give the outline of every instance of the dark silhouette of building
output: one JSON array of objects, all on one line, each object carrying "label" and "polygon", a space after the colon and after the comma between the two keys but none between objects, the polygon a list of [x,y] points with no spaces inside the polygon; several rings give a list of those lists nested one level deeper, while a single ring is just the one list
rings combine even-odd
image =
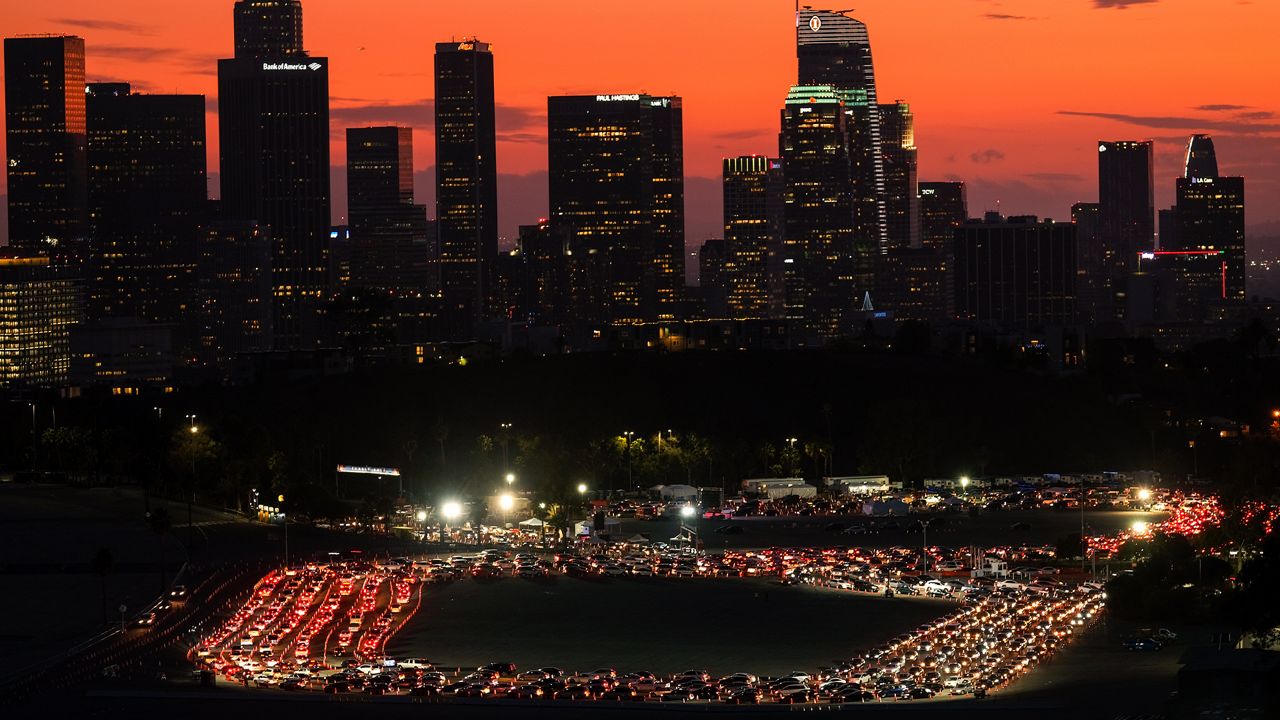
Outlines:
[{"label": "dark silhouette of building", "polygon": [[1176,204],[1174,210],[1175,236],[1167,248],[1162,242],[1162,249],[1181,251],[1221,252],[1221,275],[1220,297],[1225,304],[1243,304],[1246,296],[1245,180],[1241,177],[1228,177],[1216,175],[1217,165],[1211,138],[1196,134],[1189,142],[1184,176],[1176,180]]},{"label": "dark silhouette of building", "polygon": [[799,323],[825,341],[850,334],[853,328],[852,312],[870,286],[860,284],[855,277],[859,264],[870,264],[878,248],[855,235],[851,169],[845,107],[838,90],[830,86],[795,86],[790,90],[781,114],[781,154],[783,162],[785,215],[783,245],[784,316]]},{"label": "dark silhouette of building", "polygon": [[404,127],[347,128],[348,219],[350,224],[349,275],[347,284],[352,287],[384,290],[399,294],[426,293],[430,244],[425,206],[414,204],[412,128]]},{"label": "dark silhouette of building", "polygon": [[301,47],[301,7],[297,1],[237,0],[235,20],[235,57],[218,62],[221,199],[225,220],[242,224],[254,223],[268,227],[274,245],[272,262],[274,346],[280,349],[314,347],[320,340],[320,308],[328,289],[330,269],[329,252],[330,210],[329,69],[327,58],[308,55]]},{"label": "dark silhouette of building", "polygon": [[855,233],[862,242],[869,242],[881,251],[889,245],[888,228],[886,222],[886,192],[881,121],[869,35],[865,24],[844,14],[848,11],[813,10],[806,7],[797,12],[796,19],[798,69],[798,84],[802,86],[828,85],[839,90],[849,116],[848,132],[850,143],[848,153],[851,166],[852,202],[855,215]]},{"label": "dark silhouette of building", "polygon": [[250,223],[215,221],[203,233],[200,240],[197,266],[196,317],[199,323],[199,357],[202,363],[227,370],[238,354],[265,352],[272,349],[273,293],[272,278],[273,245],[268,228]]},{"label": "dark silhouette of building", "polygon": [[894,247],[879,259],[875,308],[891,312],[895,320],[940,323],[953,318],[954,292],[952,282],[950,253],[924,247]]},{"label": "dark silhouette of building", "polygon": [[1099,203],[1075,203],[1071,209],[1072,222],[1077,226],[1077,310],[1079,321],[1089,324],[1116,319],[1112,298],[1108,297],[1108,267],[1105,260],[1105,250],[1101,241],[1100,208]]},{"label": "dark silhouette of building", "polygon": [[684,285],[684,216],[682,114],[680,98],[630,94],[549,97],[548,104],[548,150],[550,223],[565,228],[575,261],[574,288],[596,290],[575,295],[575,305],[582,321],[624,323],[674,319],[679,312]]},{"label": "dark silhouette of building", "polygon": [[921,236],[921,246],[950,253],[953,247],[955,228],[968,221],[967,197],[965,183],[958,182],[920,182],[918,186]]},{"label": "dark silhouette of building", "polygon": [[[204,96],[198,95],[150,95],[133,93],[125,83],[90,83],[86,97],[91,259],[87,281],[89,318],[132,317],[154,323],[181,323],[194,301],[197,248],[207,206],[207,191]],[[189,338],[178,332],[180,347]]]},{"label": "dark silhouette of building", "polygon": [[87,220],[87,183],[85,89],[85,42],[78,36],[5,38],[4,44],[5,97],[9,242],[12,247],[35,251],[53,251],[59,245],[76,244],[84,237]]},{"label": "dark silhouette of building", "polygon": [[302,9],[300,0],[240,0],[235,5],[233,22],[235,45],[235,58],[266,59],[283,56],[304,54]]},{"label": "dark silhouette of building", "polygon": [[1191,137],[1188,143],[1185,159],[1184,178],[1215,178],[1219,176],[1215,147],[1211,137],[1204,134],[1196,134]]},{"label": "dark silhouette of building", "polygon": [[907,102],[899,102],[879,105],[883,155],[885,224],[887,228],[887,248],[921,248],[920,203],[918,191],[918,152],[915,144],[914,117]]},{"label": "dark silhouette of building", "polygon": [[725,318],[729,313],[728,301],[729,287],[729,280],[727,268],[728,260],[725,239],[707,239],[700,247],[698,252],[699,270],[699,292],[701,296],[703,318]]},{"label": "dark silhouette of building", "polygon": [[1002,330],[1022,330],[1071,325],[1076,322],[1076,226],[1068,223],[1037,222],[1034,217],[1014,217],[1003,223],[968,223],[957,229],[955,236],[955,307],[957,319],[989,326]]},{"label": "dark silhouette of building", "polygon": [[470,39],[460,42],[436,43],[435,69],[436,200],[440,289],[443,299],[447,337],[454,339],[472,339],[494,302],[490,288],[497,251],[497,201],[496,134],[494,102],[494,59],[489,44]]},{"label": "dark silhouette of building", "polygon": [[1107,314],[1110,318],[1123,318],[1125,305],[1124,286],[1126,276],[1135,270],[1138,253],[1154,250],[1155,218],[1152,141],[1100,141],[1098,145],[1099,171],[1099,235],[1102,251],[1101,302],[1109,306]]},{"label": "dark silhouette of building", "polygon": [[783,198],[784,180],[781,160],[758,155],[723,159],[723,197],[726,297],[727,312],[732,317],[742,319],[774,317],[781,315],[781,247],[784,203]]}]

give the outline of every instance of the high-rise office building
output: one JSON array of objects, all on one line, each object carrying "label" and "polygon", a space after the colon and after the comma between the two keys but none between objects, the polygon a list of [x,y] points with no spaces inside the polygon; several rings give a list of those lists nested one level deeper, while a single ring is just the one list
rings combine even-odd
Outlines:
[{"label": "high-rise office building", "polygon": [[95,83],[88,85],[86,97],[91,259],[87,267],[87,311],[89,318],[132,317],[159,323],[182,323],[193,297],[198,239],[207,206],[207,195],[204,97],[199,95],[152,95],[132,93],[127,83]]},{"label": "high-rise office building", "polygon": [[781,313],[781,247],[783,216],[783,175],[781,159],[758,156],[743,156],[723,159],[722,175],[727,309],[731,317],[739,319],[774,317]]},{"label": "high-rise office building", "polygon": [[215,221],[203,233],[199,244],[197,265],[196,316],[199,323],[199,357],[207,364],[227,368],[238,354],[264,352],[272,349],[273,293],[271,265],[274,253],[269,229],[250,223]]},{"label": "high-rise office building", "polygon": [[404,127],[347,128],[348,217],[351,236],[348,262],[350,286],[386,290],[400,294],[426,292],[430,246],[425,207],[414,203],[412,129]]},{"label": "high-rise office building", "polygon": [[949,182],[919,182],[919,198],[921,246],[950,253],[953,249],[954,229],[968,220],[967,198],[965,184],[957,181]]},{"label": "high-rise office building", "polygon": [[304,53],[302,8],[300,0],[240,0],[235,5],[233,22],[235,45],[235,58],[270,59],[275,57],[300,55]]},{"label": "high-rise office building", "polygon": [[802,323],[824,341],[851,333],[853,309],[871,287],[857,282],[854,271],[860,262],[869,263],[876,253],[876,247],[855,237],[853,199],[850,180],[849,141],[844,104],[837,89],[830,86],[795,86],[790,90],[781,113],[780,146],[784,169],[784,194],[783,273],[785,317]]},{"label": "high-rise office building", "polygon": [[716,238],[706,240],[700,247],[698,252],[699,268],[699,290],[702,301],[702,313],[704,318],[724,318],[728,313],[729,280],[726,266],[728,261],[725,239]]},{"label": "high-rise office building", "polygon": [[1191,137],[1188,143],[1185,157],[1184,178],[1218,178],[1218,167],[1213,139],[1209,135],[1197,134]]},{"label": "high-rise office building", "polygon": [[950,273],[951,253],[925,247],[895,247],[879,258],[875,302],[876,309],[890,311],[895,320],[940,323],[953,319],[954,292]]},{"label": "high-rise office building", "polygon": [[1138,253],[1154,250],[1155,219],[1153,164],[1153,146],[1151,141],[1100,141],[1098,145],[1099,171],[1099,235],[1101,246],[1103,270],[1100,288],[1102,302],[1111,306],[1106,312],[1113,318],[1122,318],[1124,309],[1124,283],[1127,275],[1135,270]]},{"label": "high-rise office building", "polygon": [[849,116],[849,159],[851,166],[852,203],[855,215],[855,234],[881,252],[889,245],[888,228],[886,222],[886,193],[881,121],[869,35],[865,24],[844,14],[848,11],[813,10],[805,7],[796,14],[798,70],[798,86],[830,85],[838,90]]},{"label": "high-rise office building", "polygon": [[7,165],[7,182],[10,246],[27,250],[53,252],[56,246],[77,243],[85,236],[87,213],[86,119],[85,110],[85,44],[82,38],[71,36],[5,38],[4,43],[5,98]]},{"label": "high-rise office building", "polygon": [[241,223],[255,223],[269,227],[274,244],[272,270],[275,346],[284,349],[314,346],[320,339],[320,308],[328,289],[330,212],[329,69],[327,58],[310,56],[301,48],[301,6],[296,0],[236,0],[235,58],[218,60],[221,197],[225,219]]},{"label": "high-rise office building", "polygon": [[489,288],[497,253],[497,194],[494,59],[489,44],[472,40],[436,44],[435,70],[436,199],[440,290],[443,300],[447,335],[458,340],[473,337],[480,322],[488,316],[493,302]]},{"label": "high-rise office building", "polygon": [[885,222],[889,248],[921,247],[920,208],[918,181],[918,152],[915,144],[914,117],[907,102],[899,102],[879,105],[883,152]]},{"label": "high-rise office building", "polygon": [[20,256],[0,256],[0,335],[4,340],[0,344],[0,388],[56,386],[66,380],[70,364],[70,330],[81,320],[81,284],[66,268],[53,264],[48,257]]},{"label": "high-rise office building", "polygon": [[1111,298],[1107,297],[1107,287],[1106,280],[1108,268],[1104,261],[1104,251],[1100,235],[1100,208],[1098,203],[1076,203],[1071,206],[1071,218],[1077,229],[1077,312],[1080,321],[1086,324],[1115,319],[1114,309]]},{"label": "high-rise office building", "polygon": [[676,319],[684,285],[684,209],[682,123],[681,98],[635,94],[549,97],[548,102],[548,150],[550,222],[567,230],[572,253],[589,256],[575,261],[580,271],[599,276],[603,291],[597,302],[579,308],[586,322],[632,323]]},{"label": "high-rise office building", "polygon": [[955,237],[955,307],[957,319],[986,325],[999,329],[1023,330],[1075,324],[1076,320],[1076,226],[1069,223],[1036,222],[1035,218],[1025,217],[998,223],[968,223],[957,229]]},{"label": "high-rise office building", "polygon": [[1245,183],[1244,177],[1226,177],[1217,174],[1217,163],[1211,139],[1204,135],[1195,135],[1189,141],[1184,176],[1176,180],[1176,203],[1174,211],[1176,218],[1175,246],[1162,249],[1190,252],[1221,252],[1221,299],[1227,303],[1242,303],[1246,298]]}]

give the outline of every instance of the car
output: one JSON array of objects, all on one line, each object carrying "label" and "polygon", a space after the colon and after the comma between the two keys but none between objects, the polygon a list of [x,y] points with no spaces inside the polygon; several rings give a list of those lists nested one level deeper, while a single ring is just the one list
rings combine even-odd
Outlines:
[{"label": "car", "polygon": [[168,596],[170,600],[181,600],[186,598],[187,594],[187,588],[183,585],[176,585],[169,591]]},{"label": "car", "polygon": [[330,682],[324,686],[323,691],[326,694],[338,694],[350,692],[351,688],[350,684],[346,682]]},{"label": "car", "polygon": [[726,695],[722,700],[723,703],[730,704],[758,704],[762,699],[763,695],[759,689],[751,687],[745,687],[733,691]]},{"label": "car", "polygon": [[[135,619],[133,624],[135,627],[142,628],[148,628],[154,624],[157,618],[157,613],[153,612],[149,612]],[[250,641],[249,645],[252,645],[252,641]]]},{"label": "car", "polygon": [[1161,649],[1161,644],[1153,638],[1141,637],[1128,639],[1124,644],[1125,649],[1132,651],[1156,651]]}]

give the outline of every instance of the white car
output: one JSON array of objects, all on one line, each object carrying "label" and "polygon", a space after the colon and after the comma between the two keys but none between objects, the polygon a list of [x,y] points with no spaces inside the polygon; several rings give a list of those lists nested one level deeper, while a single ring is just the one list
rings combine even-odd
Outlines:
[{"label": "white car", "polygon": [[998,590],[1008,590],[1021,592],[1025,590],[1026,586],[1022,583],[1014,580],[1000,580],[995,583],[995,588]]},{"label": "white car", "polygon": [[944,594],[949,596],[954,590],[949,584],[938,580],[930,580],[923,584],[924,591],[929,594]]}]

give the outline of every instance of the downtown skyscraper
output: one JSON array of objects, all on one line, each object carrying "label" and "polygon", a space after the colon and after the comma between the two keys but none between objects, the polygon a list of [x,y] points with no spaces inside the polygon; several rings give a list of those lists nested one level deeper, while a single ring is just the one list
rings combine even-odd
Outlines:
[{"label": "downtown skyscraper", "polygon": [[920,214],[920,199],[918,193],[918,151],[915,144],[914,116],[906,102],[899,102],[878,105],[881,124],[885,191],[884,199],[885,219],[889,249],[921,247]]},{"label": "downtown skyscraper", "polygon": [[85,44],[83,38],[72,36],[6,38],[4,42],[5,103],[9,231],[10,245],[24,250],[54,253],[58,247],[83,240],[87,222],[87,176],[85,86]]},{"label": "downtown skyscraper", "polygon": [[205,97],[198,95],[134,94],[127,83],[91,83],[86,96],[91,259],[88,265],[88,316],[92,319],[132,316],[149,322],[176,324],[183,321],[194,294],[198,239],[207,208]]},{"label": "downtown skyscraper", "polygon": [[850,333],[855,301],[871,288],[855,279],[857,265],[872,261],[875,247],[857,241],[855,226],[854,199],[850,189],[849,134],[844,104],[839,91],[831,86],[795,86],[790,90],[781,113],[780,151],[784,166],[783,299],[783,316],[804,325],[824,342]]},{"label": "downtown skyscraper", "polygon": [[1098,147],[1099,189],[1099,237],[1100,251],[1096,254],[1101,266],[1086,268],[1085,272],[1101,278],[1101,283],[1095,283],[1095,292],[1100,293],[1098,320],[1123,318],[1125,305],[1125,284],[1128,274],[1136,270],[1139,253],[1154,250],[1155,222],[1153,160],[1152,141],[1099,141]]},{"label": "downtown skyscraper", "polygon": [[574,275],[598,292],[575,294],[583,321],[627,324],[677,319],[684,283],[684,217],[682,105],[679,97],[638,94],[573,95],[548,98],[548,156],[550,222],[566,233],[575,264]]},{"label": "downtown skyscraper", "polygon": [[430,245],[425,206],[414,204],[412,127],[388,127],[347,128],[347,167],[348,209],[351,237],[349,268],[349,284],[354,287],[384,290],[403,295],[422,292],[426,290]]},{"label": "downtown skyscraper", "polygon": [[[860,245],[871,246],[875,253],[883,252],[890,243],[886,216],[884,150],[882,143],[882,122],[869,35],[865,24],[838,11],[802,9],[796,15],[798,86],[833,86],[843,101],[849,118],[849,161],[851,165],[850,182],[855,219],[855,234]],[[864,281],[869,280],[870,268],[859,268]]]},{"label": "downtown skyscraper", "polygon": [[497,193],[494,60],[489,44],[470,39],[460,42],[436,43],[435,67],[436,204],[438,228],[438,266],[446,335],[453,339],[473,339],[480,323],[491,315],[495,299],[491,289],[497,253]]},{"label": "downtown skyscraper", "polygon": [[781,159],[758,156],[741,156],[723,159],[722,168],[725,259],[725,278],[727,285],[727,309],[731,318],[742,319],[776,317],[781,312],[781,250],[783,215],[783,176]]},{"label": "downtown skyscraper", "polygon": [[1173,245],[1162,250],[1185,253],[1216,253],[1210,271],[1219,270],[1218,282],[1202,283],[1209,289],[1194,304],[1199,312],[1214,299],[1224,304],[1242,304],[1246,299],[1245,185],[1244,177],[1219,176],[1216,154],[1211,137],[1204,135],[1195,135],[1189,140],[1183,176],[1175,182],[1176,204],[1173,211],[1176,230]]},{"label": "downtown skyscraper", "polygon": [[281,349],[312,347],[320,341],[320,312],[329,284],[330,174],[328,58],[308,56],[302,45],[301,3],[297,0],[238,0],[235,6],[235,57],[218,62],[221,194],[224,220],[243,223],[256,223],[268,227],[273,243],[272,271],[275,347]]}]

